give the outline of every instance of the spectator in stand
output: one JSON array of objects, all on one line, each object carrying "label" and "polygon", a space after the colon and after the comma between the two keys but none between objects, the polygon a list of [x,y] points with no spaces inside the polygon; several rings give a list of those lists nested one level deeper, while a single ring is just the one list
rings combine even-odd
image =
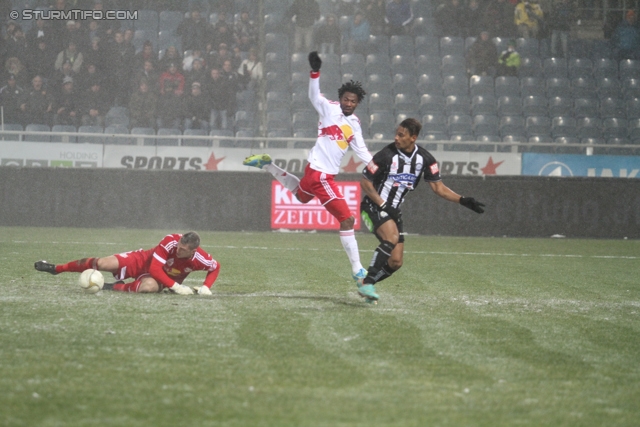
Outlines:
[{"label": "spectator in stand", "polygon": [[496,37],[511,38],[516,37],[517,32],[514,21],[514,7],[508,0],[489,0],[489,4],[485,7],[482,19],[482,28],[490,28]]},{"label": "spectator in stand", "polygon": [[51,126],[54,98],[43,86],[43,81],[42,77],[37,75],[32,80],[32,86],[28,91],[21,108],[22,111],[26,120],[25,125],[30,123],[37,124],[41,124]]},{"label": "spectator in stand", "polygon": [[[58,43],[51,46],[57,51],[63,50],[67,43],[64,38],[66,31],[66,21],[59,19],[49,21],[52,30],[55,35],[51,42]],[[71,7],[67,5],[65,0],[55,0],[53,6],[51,7],[52,11],[58,11],[63,12],[67,11],[71,9]]]},{"label": "spectator in stand", "polygon": [[184,112],[184,100],[183,91],[178,88],[178,82],[168,82],[165,94],[159,97],[157,111],[157,128],[171,128],[180,129]]},{"label": "spectator in stand", "polygon": [[17,85],[17,81],[14,75],[10,74],[7,77],[6,84],[0,90],[0,104],[3,108],[4,118],[4,123],[19,124],[25,124],[25,114],[21,107],[21,106],[25,101],[26,94],[24,88]]},{"label": "spectator in stand", "polygon": [[369,23],[362,12],[357,12],[352,20],[350,20],[348,26],[345,38],[347,45],[348,52],[358,54],[367,55],[368,51],[369,36],[371,35],[371,28]]},{"label": "spectator in stand", "polygon": [[[113,34],[120,26],[120,21],[114,20],[102,20],[100,21],[95,21],[98,25],[98,36],[102,39],[106,39],[111,38]],[[106,9],[102,0],[94,0],[92,9],[97,11],[112,10],[121,10],[125,9],[125,5],[119,3],[115,1],[108,5]],[[134,9],[131,6],[130,9]]]},{"label": "spectator in stand", "polygon": [[185,79],[185,83],[186,87],[191,87],[192,83],[196,82],[200,82],[202,85],[207,79],[208,73],[204,65],[204,60],[201,58],[195,58],[193,61],[191,70],[184,73]]},{"label": "spectator in stand", "polygon": [[142,50],[134,55],[134,63],[133,65],[134,69],[139,69],[143,67],[145,61],[150,61],[154,63],[154,66],[157,60],[157,56],[154,50],[153,45],[150,40],[146,40],[143,44]]},{"label": "spectator in stand", "polygon": [[235,60],[234,56],[225,43],[221,43],[216,51],[212,51],[209,53],[209,57],[207,61],[211,68],[217,68],[221,69],[224,61],[229,60],[233,63]]},{"label": "spectator in stand", "polygon": [[156,112],[158,101],[158,96],[150,88],[149,82],[143,77],[139,82],[138,89],[131,95],[129,106],[129,110],[130,124],[131,128],[137,127],[154,128],[156,125]]},{"label": "spectator in stand", "polygon": [[160,95],[164,95],[167,93],[172,93],[176,91],[184,92],[185,79],[183,74],[178,71],[178,65],[175,63],[171,63],[165,72],[160,75],[159,81],[159,85]]},{"label": "spectator in stand", "polygon": [[[257,53],[256,49],[251,49],[248,54],[248,58],[242,61],[241,65],[238,69],[238,73],[246,83],[247,89],[254,89],[258,87],[258,83],[263,77],[263,69],[262,64],[257,57]],[[248,81],[247,76],[250,76]]]},{"label": "spectator in stand", "polygon": [[22,29],[19,25],[16,25],[11,35],[6,42],[6,57],[13,57],[17,58],[24,63],[26,59],[28,48],[26,38]]},{"label": "spectator in stand", "polygon": [[498,65],[497,76],[518,76],[518,70],[520,66],[521,62],[521,58],[519,54],[516,50],[516,41],[511,39],[508,43],[508,48],[502,52],[498,60]]},{"label": "spectator in stand", "polygon": [[558,58],[559,54],[558,43],[562,50],[562,57],[569,58],[569,39],[571,30],[571,26],[577,19],[577,8],[567,0],[558,0],[554,5],[546,20],[548,27],[551,31],[551,55]]},{"label": "spectator in stand", "polygon": [[625,15],[624,19],[618,24],[613,33],[611,40],[614,58],[618,61],[625,59],[636,59],[640,58],[640,30],[637,24],[637,19],[636,14],[633,10],[629,10]]},{"label": "spectator in stand", "polygon": [[408,34],[409,25],[413,20],[413,14],[410,2],[410,0],[393,0],[386,5],[385,21],[387,25],[387,33],[389,36],[396,35],[401,35]]},{"label": "spectator in stand", "polygon": [[4,68],[4,76],[13,75],[17,82],[18,86],[23,88],[27,87],[30,80],[26,69],[23,64],[18,58],[14,57],[10,57],[5,61]]},{"label": "spectator in stand", "polygon": [[479,36],[466,52],[466,62],[468,75],[482,75],[484,76],[489,75],[493,76],[496,72],[496,68],[498,61],[498,55],[495,44],[491,41],[489,31],[482,31]]},{"label": "spectator in stand", "polygon": [[180,64],[182,63],[182,58],[179,52],[176,47],[172,45],[168,47],[165,51],[164,55],[162,57],[158,62],[157,69],[160,70],[166,70],[171,63]]},{"label": "spectator in stand", "polygon": [[72,69],[71,63],[68,61],[63,64],[63,65],[61,70],[57,72],[52,79],[50,79],[48,86],[51,90],[51,93],[56,97],[62,92],[63,88],[64,81],[71,77],[72,81],[75,76]]},{"label": "spectator in stand", "polygon": [[95,64],[99,69],[105,69],[107,64],[107,50],[104,48],[100,38],[96,37],[92,39],[90,46],[83,52],[83,62],[87,62]]},{"label": "spectator in stand", "polygon": [[74,89],[73,77],[66,77],[63,82],[62,90],[56,99],[55,108],[55,113],[53,119],[53,125],[71,125],[77,127],[80,122],[78,113],[79,101],[76,93]]},{"label": "spectator in stand", "polygon": [[234,43],[234,37],[232,29],[226,22],[222,22],[212,28],[210,35],[208,39],[213,46],[219,46],[220,44],[224,44],[231,47]]},{"label": "spectator in stand", "polygon": [[469,0],[468,4],[464,10],[463,23],[464,21],[464,37],[474,37],[478,35],[480,31],[481,25],[482,10],[480,7],[478,0]]},{"label": "spectator in stand", "polygon": [[87,63],[84,68],[82,72],[74,79],[76,90],[78,94],[83,94],[89,91],[93,82],[97,80],[102,83],[105,79],[102,70],[98,68],[95,64],[91,63]]},{"label": "spectator in stand", "polygon": [[39,40],[46,40],[50,44],[54,44],[54,32],[51,28],[46,20],[41,19],[37,19],[34,26],[28,31],[26,35],[27,43],[29,47],[33,47],[37,45]]},{"label": "spectator in stand", "polygon": [[241,52],[248,52],[251,47],[256,47],[258,36],[258,28],[254,21],[250,19],[249,12],[244,8],[240,13],[240,18],[234,27],[234,34],[235,44],[241,47]]},{"label": "spectator in stand", "polygon": [[111,49],[110,60],[108,74],[111,78],[107,83],[111,93],[114,98],[113,102],[117,105],[128,105],[129,92],[130,88],[129,81],[133,64],[133,60],[135,56],[135,50],[133,46],[126,42],[123,32],[119,30],[114,33],[114,37]]},{"label": "spectator in stand", "polygon": [[336,15],[330,14],[326,16],[325,22],[319,25],[315,34],[315,43],[319,52],[322,53],[336,54],[341,55],[341,30],[337,22]]},{"label": "spectator in stand", "polygon": [[77,74],[81,70],[83,61],[83,55],[77,48],[76,41],[70,41],[66,49],[60,52],[57,56],[54,66],[55,70],[61,71],[64,63],[69,62],[71,66],[73,73]]},{"label": "spectator in stand", "polygon": [[134,70],[132,82],[132,92],[139,90],[140,83],[143,79],[146,81],[149,91],[157,95],[159,92],[159,75],[155,69],[154,62],[148,60],[144,62],[141,68]]},{"label": "spectator in stand", "polygon": [[382,34],[384,32],[385,24],[385,11],[386,9],[385,0],[361,0],[360,5],[363,11],[366,21],[371,25],[371,34],[376,35]]},{"label": "spectator in stand", "polygon": [[285,23],[289,22],[295,17],[294,32],[294,52],[309,51],[313,49],[314,24],[320,17],[320,9],[317,0],[294,0],[293,4],[288,8],[283,18]]},{"label": "spectator in stand", "polygon": [[185,110],[184,129],[201,129],[209,132],[209,118],[210,103],[207,97],[203,94],[200,82],[196,81],[191,84],[191,91],[189,95],[187,95],[185,102]]},{"label": "spectator in stand", "polygon": [[207,24],[205,19],[201,15],[200,10],[196,9],[191,11],[190,16],[182,21],[179,25],[176,31],[177,35],[182,37],[182,45],[184,50],[191,50],[198,49],[202,50],[205,46],[206,35],[207,31]]},{"label": "spectator in stand", "polygon": [[[436,9],[435,16],[435,20],[439,37],[464,37],[465,11],[459,0],[448,0],[447,2],[442,4]],[[513,16],[511,18],[513,21]]]},{"label": "spectator in stand", "polygon": [[197,60],[201,60],[203,59],[203,55],[201,50],[197,49],[192,51],[187,55],[185,56],[182,62],[182,70],[184,71],[188,71],[192,70],[194,60],[199,59]]},{"label": "spectator in stand", "polygon": [[210,102],[210,119],[209,123],[210,129],[228,129],[228,111],[231,111],[232,106],[230,102],[230,91],[221,75],[220,70],[216,68],[212,68],[210,71],[210,76],[206,84],[206,88]]},{"label": "spectator in stand", "polygon": [[81,100],[81,106],[80,110],[82,114],[81,124],[85,126],[97,126],[104,127],[105,121],[105,116],[109,109],[109,97],[102,88],[101,81],[96,79],[92,82],[89,90],[83,96]]},{"label": "spectator in stand", "polygon": [[40,75],[46,82],[52,75],[56,57],[55,53],[49,47],[48,42],[49,41],[43,38],[38,38],[36,48],[30,48],[26,66],[29,75],[29,79],[31,79],[36,75]]},{"label": "spectator in stand", "polygon": [[70,42],[74,42],[77,46],[81,46],[83,38],[83,33],[81,29],[81,21],[68,20],[61,35],[63,46],[68,46]]},{"label": "spectator in stand", "polygon": [[543,22],[542,20],[544,15],[541,6],[537,0],[520,0],[520,3],[515,8],[514,22],[517,26],[520,37],[527,38],[537,38],[540,32]]}]

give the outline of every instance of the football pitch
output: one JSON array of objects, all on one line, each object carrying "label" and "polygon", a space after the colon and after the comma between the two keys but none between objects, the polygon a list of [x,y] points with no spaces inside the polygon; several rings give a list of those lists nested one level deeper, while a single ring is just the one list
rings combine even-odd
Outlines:
[{"label": "football pitch", "polygon": [[[78,274],[51,275],[34,271],[33,262],[42,259],[55,263],[155,246],[168,233],[188,230],[0,228],[0,426],[9,426],[513,426],[640,426],[640,240],[517,239],[407,236],[404,267],[377,287],[382,300],[374,307],[357,296],[346,256],[335,233],[239,233],[201,232],[202,247],[221,263],[221,272],[210,297],[161,294],[144,295],[103,291],[95,295],[84,294],[77,284]],[[377,242],[372,235],[357,234],[363,264],[367,265]],[[186,280],[186,285],[199,286],[205,274],[197,271]]]}]

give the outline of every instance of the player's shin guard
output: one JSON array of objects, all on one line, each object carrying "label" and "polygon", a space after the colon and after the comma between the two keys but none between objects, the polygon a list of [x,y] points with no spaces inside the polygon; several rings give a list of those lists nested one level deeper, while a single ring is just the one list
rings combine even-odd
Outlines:
[{"label": "player's shin guard", "polygon": [[263,168],[273,175],[276,180],[291,192],[294,194],[296,193],[299,186],[300,180],[294,175],[287,173],[286,171],[272,163],[264,166]]},{"label": "player's shin guard", "polygon": [[369,267],[367,276],[362,283],[367,284],[374,284],[390,275],[389,272],[384,269],[387,264],[387,262],[390,257],[392,252],[396,245],[388,241],[383,241],[375,250]]},{"label": "player's shin guard", "polygon": [[135,293],[139,291],[140,283],[141,285],[141,280],[139,279],[129,283],[117,283],[113,286],[113,290],[115,291],[126,292],[131,292]]},{"label": "player's shin guard", "polygon": [[352,271],[354,274],[359,272],[363,268],[360,259],[358,244],[356,239],[354,229],[350,230],[340,230],[340,239],[343,246],[346,252],[352,267]]},{"label": "player's shin guard", "polygon": [[381,276],[377,279],[376,283],[378,283],[384,280],[389,277],[398,270],[396,269],[392,269],[387,263],[380,271]]},{"label": "player's shin guard", "polygon": [[65,264],[57,265],[56,270],[57,273],[68,272],[76,272],[81,273],[88,269],[97,269],[97,264],[98,258],[83,258],[83,259],[72,261]]}]

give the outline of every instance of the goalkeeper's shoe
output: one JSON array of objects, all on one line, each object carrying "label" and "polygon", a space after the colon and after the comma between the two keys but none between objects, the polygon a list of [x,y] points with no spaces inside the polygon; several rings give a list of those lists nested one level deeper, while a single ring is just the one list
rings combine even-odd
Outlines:
[{"label": "goalkeeper's shoe", "polygon": [[248,157],[243,161],[243,165],[247,166],[251,166],[259,168],[263,168],[263,166],[273,163],[271,157],[269,154],[257,154]]},{"label": "goalkeeper's shoe", "polygon": [[43,260],[34,263],[34,268],[38,271],[47,272],[54,275],[58,274],[58,273],[55,268],[55,265],[47,262]]}]

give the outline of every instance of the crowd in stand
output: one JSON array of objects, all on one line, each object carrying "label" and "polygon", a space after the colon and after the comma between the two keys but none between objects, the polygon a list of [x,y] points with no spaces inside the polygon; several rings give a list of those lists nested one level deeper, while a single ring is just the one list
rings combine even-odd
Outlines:
[{"label": "crowd in stand", "polygon": [[[130,127],[201,129],[226,128],[235,111],[236,92],[255,87],[255,82],[262,78],[262,65],[257,57],[258,28],[247,11],[242,11],[234,23],[234,2],[217,1],[217,21],[210,24],[199,10],[196,2],[175,31],[182,41],[182,49],[172,45],[160,53],[150,40],[137,53],[133,43],[134,29],[120,27],[120,21],[59,21],[38,19],[26,33],[17,22],[9,21],[0,40],[0,63],[4,65],[0,78],[0,100],[4,123],[59,125],[105,125],[105,116],[112,106],[128,107]],[[119,5],[92,0],[85,5],[63,0],[56,0],[52,8],[114,9],[132,7],[128,4]],[[147,7],[158,7],[161,2],[148,2]],[[166,2],[169,10],[170,5],[183,2]],[[9,14],[5,7],[0,12]]]}]

